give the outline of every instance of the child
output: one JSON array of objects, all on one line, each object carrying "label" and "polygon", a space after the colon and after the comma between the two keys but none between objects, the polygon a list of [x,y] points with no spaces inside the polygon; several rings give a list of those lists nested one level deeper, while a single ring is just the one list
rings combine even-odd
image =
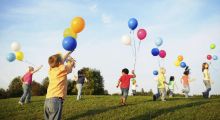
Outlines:
[{"label": "child", "polygon": [[136,86],[137,88],[136,80],[134,79],[132,79],[132,95],[135,96],[136,94]]},{"label": "child", "polygon": [[169,97],[173,97],[174,89],[174,85],[176,85],[174,81],[175,80],[174,76],[170,76],[170,80],[168,84]]},{"label": "child", "polygon": [[188,95],[190,91],[189,80],[189,78],[190,70],[188,66],[184,69],[186,70],[184,71],[183,75],[184,74],[181,79],[181,84],[183,84],[183,88],[182,92],[185,94],[185,98],[188,98],[190,96]]},{"label": "child", "polygon": [[122,106],[126,105],[126,98],[127,100],[130,84],[130,80],[131,78],[135,78],[136,76],[133,69],[132,74],[133,75],[128,75],[129,71],[127,68],[124,68],[122,71],[122,76],[120,78],[116,87],[118,88],[120,84],[120,86],[122,94],[121,99],[121,104]]},{"label": "child", "polygon": [[22,88],[23,86],[23,93],[22,97],[21,97],[19,102],[17,102],[21,105],[23,105],[25,101],[25,103],[30,103],[31,99],[31,90],[32,78],[33,74],[40,70],[43,66],[41,65],[42,66],[38,67],[35,71],[33,67],[29,66],[28,69],[27,73],[21,78],[22,84],[23,82]]},{"label": "child", "polygon": [[211,90],[211,83],[213,83],[213,82],[210,77],[210,74],[208,70],[209,68],[209,64],[207,63],[203,63],[202,67],[203,77],[203,81],[205,85],[206,89],[205,93],[204,91],[203,94],[204,99],[205,98],[209,98],[210,96],[209,97],[209,93]]},{"label": "child", "polygon": [[79,70],[78,73],[78,77],[74,76],[74,80],[77,82],[76,87],[78,92],[77,96],[77,100],[80,100],[81,98],[82,89],[84,82],[87,82],[87,80],[82,70]]},{"label": "child", "polygon": [[64,62],[66,59],[72,52],[68,52],[64,57],[63,59],[60,54],[56,54],[49,57],[48,62],[50,67],[49,70],[49,85],[47,91],[46,98],[44,106],[44,116],[46,120],[49,120],[54,119],[59,120],[61,119],[62,111],[62,105],[64,100],[67,93],[67,74],[71,73],[72,72],[72,68],[75,67],[75,61],[74,59],[70,57],[66,65],[64,65]]},{"label": "child", "polygon": [[157,88],[158,86],[158,93],[154,95],[153,96],[153,101],[156,101],[161,95],[161,100],[163,101],[167,101],[165,100],[166,94],[165,84],[168,84],[166,83],[166,79],[165,75],[166,71],[165,68],[161,67],[163,68],[160,68],[158,78],[157,79],[158,83]]}]

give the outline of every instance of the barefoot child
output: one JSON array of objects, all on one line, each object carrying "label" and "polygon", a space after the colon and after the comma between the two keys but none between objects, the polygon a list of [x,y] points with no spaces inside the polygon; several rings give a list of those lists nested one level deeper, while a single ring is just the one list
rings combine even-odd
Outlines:
[{"label": "barefoot child", "polygon": [[129,70],[126,68],[125,67],[122,71],[122,76],[120,78],[116,87],[118,88],[120,84],[121,92],[122,92],[121,101],[121,105],[126,105],[126,98],[127,100],[130,84],[130,80],[131,78],[135,78],[136,76],[133,69],[132,74],[132,75],[127,74],[129,73]]},{"label": "barefoot child", "polygon": [[174,91],[174,87],[175,85],[177,89],[177,86],[174,81],[175,80],[174,76],[170,76],[170,80],[168,84],[169,97],[173,97]]},{"label": "barefoot child", "polygon": [[190,91],[189,81],[190,77],[189,79],[190,70],[188,66],[185,68],[185,70],[181,79],[181,83],[183,86],[183,90],[181,91],[185,94],[185,98],[188,98],[190,96],[188,95]]},{"label": "barefoot child", "polygon": [[135,79],[133,77],[132,82],[132,95],[135,96],[136,94],[136,90],[137,84]]},{"label": "barefoot child", "polygon": [[30,103],[31,99],[31,90],[32,78],[33,74],[40,70],[43,66],[41,65],[42,66],[38,67],[35,71],[33,67],[29,66],[28,69],[27,73],[21,78],[22,84],[23,82],[22,88],[23,86],[23,94],[21,98],[20,99],[19,104],[22,105],[23,105],[25,101],[25,103]]},{"label": "barefoot child", "polygon": [[87,80],[83,72],[83,70],[79,70],[78,72],[78,76],[74,76],[74,79],[76,82],[77,83],[76,86],[78,92],[77,96],[77,100],[80,100],[81,98],[82,89],[84,82],[87,82]]},{"label": "barefoot child", "polygon": [[167,101],[165,99],[166,95],[166,91],[165,84],[168,84],[166,83],[166,79],[165,75],[166,71],[165,68],[160,68],[158,78],[157,79],[158,83],[157,87],[158,89],[158,93],[154,95],[153,96],[153,101],[156,101],[161,95],[161,100],[163,101]]},{"label": "barefoot child", "polygon": [[203,92],[203,97],[205,98],[209,98],[210,97],[209,93],[211,90],[211,83],[213,83],[213,81],[211,79],[209,71],[209,64],[207,63],[203,63],[202,67],[203,77],[203,81],[205,85],[206,89],[206,90],[207,91]]},{"label": "barefoot child", "polygon": [[47,91],[46,98],[44,106],[44,116],[46,120],[53,120],[51,119],[59,120],[61,119],[62,111],[62,105],[64,100],[67,93],[67,75],[72,72],[72,68],[75,67],[75,61],[74,59],[70,57],[66,65],[64,65],[64,62],[66,59],[72,52],[68,52],[64,57],[63,59],[60,54],[56,54],[49,57],[48,62],[50,67],[49,70],[49,85]]}]

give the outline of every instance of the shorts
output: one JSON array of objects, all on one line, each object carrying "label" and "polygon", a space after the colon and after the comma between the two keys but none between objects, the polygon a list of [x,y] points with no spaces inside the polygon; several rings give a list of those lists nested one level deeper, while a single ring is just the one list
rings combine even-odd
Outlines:
[{"label": "shorts", "polygon": [[121,88],[122,96],[125,98],[129,97],[128,96],[129,88]]}]

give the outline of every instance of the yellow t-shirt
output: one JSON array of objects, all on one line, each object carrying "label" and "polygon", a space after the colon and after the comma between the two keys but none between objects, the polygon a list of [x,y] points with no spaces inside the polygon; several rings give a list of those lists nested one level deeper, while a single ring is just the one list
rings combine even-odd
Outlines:
[{"label": "yellow t-shirt", "polygon": [[48,86],[46,98],[58,97],[62,97],[64,99],[67,93],[67,71],[65,66],[64,65],[60,65],[59,67],[54,68],[50,68],[49,71],[49,86]]},{"label": "yellow t-shirt", "polygon": [[209,69],[205,69],[203,72],[203,76],[204,76],[203,80],[210,80],[210,74],[208,70]]},{"label": "yellow t-shirt", "polygon": [[164,74],[159,74],[158,77],[158,88],[165,88],[165,84],[164,83],[166,79]]}]

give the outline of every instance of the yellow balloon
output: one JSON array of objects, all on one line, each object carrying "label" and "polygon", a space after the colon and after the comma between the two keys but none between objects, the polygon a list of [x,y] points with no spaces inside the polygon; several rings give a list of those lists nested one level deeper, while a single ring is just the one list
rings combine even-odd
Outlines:
[{"label": "yellow balloon", "polygon": [[177,60],[176,60],[174,64],[176,65],[174,66],[178,66],[176,67],[180,66],[181,61]]},{"label": "yellow balloon", "polygon": [[75,17],[71,22],[71,27],[73,31],[73,32],[77,33],[81,32],[84,28],[85,26],[85,22],[83,18],[81,17]]},{"label": "yellow balloon", "polygon": [[15,53],[16,57],[17,60],[22,61],[24,57],[24,56],[23,52],[19,51]]},{"label": "yellow balloon", "polygon": [[77,33],[74,33],[71,28],[67,28],[65,29],[63,34],[64,38],[68,36],[70,36],[76,39],[77,39]]}]

